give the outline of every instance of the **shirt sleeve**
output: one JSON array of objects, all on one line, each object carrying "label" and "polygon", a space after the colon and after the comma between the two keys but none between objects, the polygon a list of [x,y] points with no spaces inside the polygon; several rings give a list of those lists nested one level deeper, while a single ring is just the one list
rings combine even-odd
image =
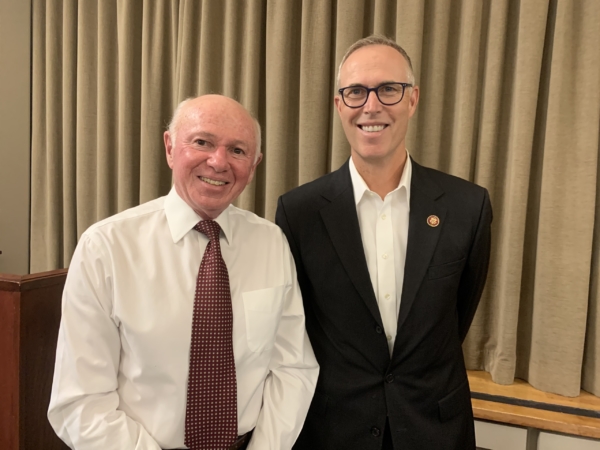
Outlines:
[{"label": "shirt sleeve", "polygon": [[104,246],[85,233],[77,247],[70,265],[62,300],[62,316],[58,339],[55,368],[48,418],[57,435],[72,449],[101,450],[160,450],[160,446],[140,424],[119,410],[118,375],[121,346],[118,325],[112,314],[112,271],[109,258]]},{"label": "shirt sleeve", "polygon": [[276,336],[270,368],[270,372],[265,381],[262,406],[248,450],[282,450],[291,449],[303,426],[315,389],[319,371],[319,367],[306,332],[304,311],[293,259],[282,233],[284,241],[284,262],[286,269],[286,276],[289,281],[284,292],[282,315]]}]

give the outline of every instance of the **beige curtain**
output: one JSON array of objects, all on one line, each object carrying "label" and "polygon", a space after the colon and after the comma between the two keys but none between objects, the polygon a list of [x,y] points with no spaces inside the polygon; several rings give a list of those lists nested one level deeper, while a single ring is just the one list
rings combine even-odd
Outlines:
[{"label": "beige curtain", "polygon": [[342,165],[350,151],[333,108],[336,67],[349,44],[373,32],[395,37],[412,57],[423,96],[408,136],[408,149],[419,162],[473,181],[490,189],[494,210],[492,263],[486,290],[464,349],[468,368],[489,370],[495,381],[508,385],[516,376],[543,390],[575,397],[581,387],[600,396],[600,318],[599,303],[600,184],[599,180],[600,84],[600,3],[596,0],[343,0],[85,0],[33,0],[33,83],[31,271],[38,271],[67,266],[79,236],[93,222],[168,192],[172,180],[163,155],[162,134],[176,103],[191,95],[215,92],[235,97],[259,118],[263,126],[265,158],[254,181],[236,203],[272,220],[278,195]]}]

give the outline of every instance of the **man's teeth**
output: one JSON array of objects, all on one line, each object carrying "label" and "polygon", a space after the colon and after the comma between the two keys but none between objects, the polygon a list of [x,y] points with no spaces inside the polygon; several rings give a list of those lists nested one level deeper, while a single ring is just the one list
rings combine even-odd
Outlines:
[{"label": "man's teeth", "polygon": [[209,184],[217,186],[221,186],[226,184],[225,182],[213,180],[205,177],[200,177],[201,180]]},{"label": "man's teeth", "polygon": [[375,132],[383,130],[385,126],[384,125],[380,125],[368,126],[365,125],[361,126],[362,130],[368,132]]}]

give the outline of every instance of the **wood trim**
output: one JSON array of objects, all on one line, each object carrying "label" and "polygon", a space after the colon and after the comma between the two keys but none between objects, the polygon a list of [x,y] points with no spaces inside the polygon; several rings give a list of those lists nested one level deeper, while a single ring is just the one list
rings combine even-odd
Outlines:
[{"label": "wood trim", "polygon": [[[468,371],[469,380],[472,394],[476,397],[478,393],[496,397],[496,400],[472,398],[473,411],[476,419],[488,420],[516,426],[527,427],[585,437],[600,439],[600,418],[588,417],[567,412],[549,411],[547,406],[572,412],[578,410],[594,412],[600,411],[600,398],[584,391],[578,397],[572,398],[544,392],[537,390],[523,380],[515,379],[513,385],[501,385],[494,383],[488,373],[481,371]],[[529,406],[510,404],[512,399],[517,400],[524,400]]]},{"label": "wood trim", "polygon": [[0,347],[0,448],[13,450],[20,448],[19,437],[20,410],[19,393],[20,339],[20,294],[16,292],[4,292],[0,290]]},{"label": "wood trim", "polygon": [[64,284],[67,273],[67,269],[59,269],[56,270],[21,276],[9,274],[4,274],[0,273],[0,291],[26,291],[60,284]]},{"label": "wood trim", "polygon": [[26,291],[60,285],[62,291],[62,286],[64,286],[67,274],[67,269],[61,269],[24,276],[23,275],[21,283],[21,292]]},{"label": "wood trim", "polygon": [[14,292],[16,291],[20,291],[20,285],[22,276],[7,274],[0,274],[0,291],[10,291]]}]

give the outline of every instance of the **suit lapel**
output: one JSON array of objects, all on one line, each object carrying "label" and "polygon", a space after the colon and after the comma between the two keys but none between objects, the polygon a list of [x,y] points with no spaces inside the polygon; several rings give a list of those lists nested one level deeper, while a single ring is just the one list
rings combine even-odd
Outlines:
[{"label": "suit lapel", "polygon": [[321,209],[321,215],[330,238],[346,272],[363,300],[378,324],[382,327],[382,321],[372,285],[364,252],[350,175],[348,161],[332,175],[332,181],[328,189],[322,194],[330,203]]},{"label": "suit lapel", "polygon": [[[438,200],[443,194],[442,189],[429,178],[424,168],[412,161],[412,171],[409,224],[404,278],[400,309],[398,319],[398,331],[400,332],[403,324],[406,319],[415,300],[416,295],[426,273],[438,241],[440,234],[445,222],[446,209]],[[427,223],[430,216],[437,216],[439,220],[439,226],[432,226]]]}]

